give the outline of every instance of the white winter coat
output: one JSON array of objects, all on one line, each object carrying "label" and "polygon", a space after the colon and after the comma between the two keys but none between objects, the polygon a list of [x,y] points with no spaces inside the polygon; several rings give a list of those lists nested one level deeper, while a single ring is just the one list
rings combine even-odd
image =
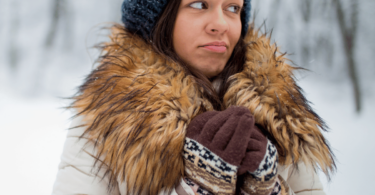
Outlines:
[{"label": "white winter coat", "polygon": [[[93,144],[87,143],[87,139],[78,139],[84,131],[83,127],[69,130],[65,143],[63,152],[61,156],[61,162],[58,167],[59,170],[54,185],[52,195],[65,195],[69,194],[84,195],[88,194],[93,195],[103,195],[108,194],[108,178],[102,179],[103,174],[103,170],[100,171],[97,176],[95,175],[96,171],[93,167],[95,150]],[[313,171],[308,169],[300,162],[298,172],[291,166],[279,166],[279,173],[289,186],[289,195],[325,195],[322,185],[317,174]],[[193,191],[190,188],[185,182],[181,181],[179,186],[172,192],[172,195],[182,194],[185,195],[194,195]],[[119,183],[118,187],[111,192],[112,195],[125,195],[125,191],[126,187],[123,183]],[[72,126],[78,126],[80,123],[80,119],[78,118],[73,121]]]}]

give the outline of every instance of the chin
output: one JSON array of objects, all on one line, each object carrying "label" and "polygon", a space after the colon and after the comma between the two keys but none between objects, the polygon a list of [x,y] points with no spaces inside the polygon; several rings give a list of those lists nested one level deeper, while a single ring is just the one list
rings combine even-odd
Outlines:
[{"label": "chin", "polygon": [[212,71],[205,73],[205,74],[207,78],[211,78],[216,76],[220,74],[222,71],[222,69],[218,70]]},{"label": "chin", "polygon": [[212,61],[207,61],[203,63],[195,63],[195,66],[192,67],[194,68],[205,75],[207,78],[211,78],[216,76],[220,74],[223,70],[226,64],[221,61],[215,60],[210,60]]}]

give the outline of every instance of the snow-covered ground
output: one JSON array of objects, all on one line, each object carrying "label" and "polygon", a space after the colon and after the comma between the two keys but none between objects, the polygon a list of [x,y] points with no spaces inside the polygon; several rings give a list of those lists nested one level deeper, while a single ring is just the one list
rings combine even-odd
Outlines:
[{"label": "snow-covered ground", "polygon": [[[0,194],[28,194],[33,195],[50,194],[57,171],[59,160],[68,126],[71,113],[60,108],[67,105],[68,101],[49,97],[25,98],[7,90],[2,90],[0,97],[0,116],[1,120],[0,127],[1,131],[0,146],[1,160],[0,173]],[[327,183],[325,176],[321,174],[321,178],[328,195],[372,194],[375,172],[373,168],[375,161],[374,153],[375,149],[375,133],[373,125],[375,105],[375,101],[370,98],[365,98],[365,106],[363,112],[359,115],[355,114],[350,91],[346,83],[336,84],[331,84],[312,77],[307,77],[300,82],[306,93],[308,99],[312,101],[316,110],[326,121],[332,130],[326,135],[336,155],[338,171],[333,177],[331,182]]]},{"label": "snow-covered ground", "polygon": [[19,194],[42,195],[51,194],[55,176],[57,172],[57,167],[68,127],[70,113],[59,108],[63,106],[59,99],[49,98],[26,98],[2,91],[0,95],[0,133],[1,131],[0,142],[1,163],[0,170],[0,194],[19,195]]},{"label": "snow-covered ground", "polygon": [[[365,96],[364,101],[364,107],[361,114],[355,114],[354,102],[349,83],[334,84],[319,80],[319,78],[309,78],[301,81],[301,86],[306,92],[308,99],[314,103],[314,107],[320,116],[326,121],[330,128],[330,132],[325,134],[330,143],[337,158],[337,172],[332,178],[331,182],[327,182],[326,177],[321,174],[321,179],[325,187],[325,190],[328,195],[344,195],[367,194],[374,194],[373,185],[375,181],[375,169],[372,168],[375,163],[375,158],[374,154],[375,146],[375,129],[373,125],[375,118],[374,109],[375,111],[375,99],[369,95]],[[374,87],[371,91],[375,92]]]}]

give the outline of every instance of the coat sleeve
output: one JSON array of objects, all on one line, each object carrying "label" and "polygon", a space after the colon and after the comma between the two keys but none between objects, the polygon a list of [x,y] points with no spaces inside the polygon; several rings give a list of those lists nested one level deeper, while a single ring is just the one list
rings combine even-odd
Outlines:
[{"label": "coat sleeve", "polygon": [[[119,183],[118,187],[114,189],[109,193],[108,188],[109,179],[103,176],[105,171],[103,168],[97,175],[94,166],[95,159],[94,157],[96,152],[92,143],[87,142],[86,138],[78,139],[84,133],[84,127],[80,127],[69,130],[64,146],[63,152],[61,156],[61,161],[58,167],[58,171],[54,185],[52,195],[80,194],[101,195],[111,194],[112,195],[125,195],[125,191],[126,187],[124,183]],[[173,190],[171,195],[194,195],[192,189],[181,179],[180,185]],[[71,127],[75,127],[81,124],[81,119],[79,117],[73,120]],[[167,194],[162,192],[161,195]]]},{"label": "coat sleeve", "polygon": [[[104,171],[99,172],[97,178],[96,176],[95,169],[92,168],[96,159],[92,156],[95,152],[93,145],[91,143],[87,143],[87,139],[84,138],[80,139],[79,138],[84,131],[84,127],[80,127],[69,130],[64,146],[63,152],[61,156],[61,161],[58,167],[58,171],[54,185],[52,195],[79,194],[88,194],[99,195],[108,194],[107,187],[108,182],[108,178],[100,179]],[[74,127],[79,125],[81,121],[80,117],[73,120],[71,127]],[[110,194],[116,195],[120,195],[119,190],[115,188]]]},{"label": "coat sleeve", "polygon": [[285,181],[284,185],[288,188],[289,195],[326,195],[323,189],[323,186],[320,180],[318,175],[313,170],[308,168],[304,163],[299,163],[298,166],[298,170],[297,168],[293,166],[285,167],[280,167],[279,174]]}]

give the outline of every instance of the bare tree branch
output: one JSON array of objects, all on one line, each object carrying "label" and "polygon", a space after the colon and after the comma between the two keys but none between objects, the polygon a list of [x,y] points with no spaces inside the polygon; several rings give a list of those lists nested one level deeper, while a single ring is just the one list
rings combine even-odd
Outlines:
[{"label": "bare tree branch", "polygon": [[358,19],[358,0],[351,0],[351,5],[353,9],[352,8],[351,19],[351,24],[352,36],[355,37],[356,37],[357,33]]},{"label": "bare tree branch", "polygon": [[280,7],[280,2],[281,4],[280,0],[274,0],[270,9],[271,10],[269,14],[270,27],[271,26],[273,26],[273,28],[277,28],[276,27],[278,23],[277,20],[278,22],[278,18]]},{"label": "bare tree branch", "polygon": [[350,24],[348,25],[345,21],[345,16],[342,4],[340,0],[333,0],[336,6],[336,12],[340,30],[342,37],[347,64],[350,78],[352,83],[355,101],[356,111],[359,112],[361,111],[362,102],[361,100],[362,98],[358,75],[356,68],[356,63],[354,58],[355,40],[357,30],[358,14],[358,0],[351,0],[352,8],[350,16]]},{"label": "bare tree branch", "polygon": [[53,3],[53,7],[52,18],[50,28],[48,33],[47,36],[45,44],[46,47],[50,47],[53,45],[57,32],[58,25],[61,19],[61,17],[64,13],[66,10],[65,11],[65,6],[66,0],[54,0]]},{"label": "bare tree branch", "polygon": [[11,67],[11,68],[14,72],[17,68],[19,60],[19,49],[17,43],[17,37],[19,29],[19,24],[20,22],[18,12],[18,1],[14,0],[13,0],[11,4],[11,10],[12,10],[10,31],[9,42],[9,63]]},{"label": "bare tree branch", "polygon": [[308,23],[310,21],[311,17],[311,10],[312,12],[311,7],[312,7],[311,5],[312,1],[310,0],[300,0],[299,2],[301,9],[303,17],[305,22]]}]

